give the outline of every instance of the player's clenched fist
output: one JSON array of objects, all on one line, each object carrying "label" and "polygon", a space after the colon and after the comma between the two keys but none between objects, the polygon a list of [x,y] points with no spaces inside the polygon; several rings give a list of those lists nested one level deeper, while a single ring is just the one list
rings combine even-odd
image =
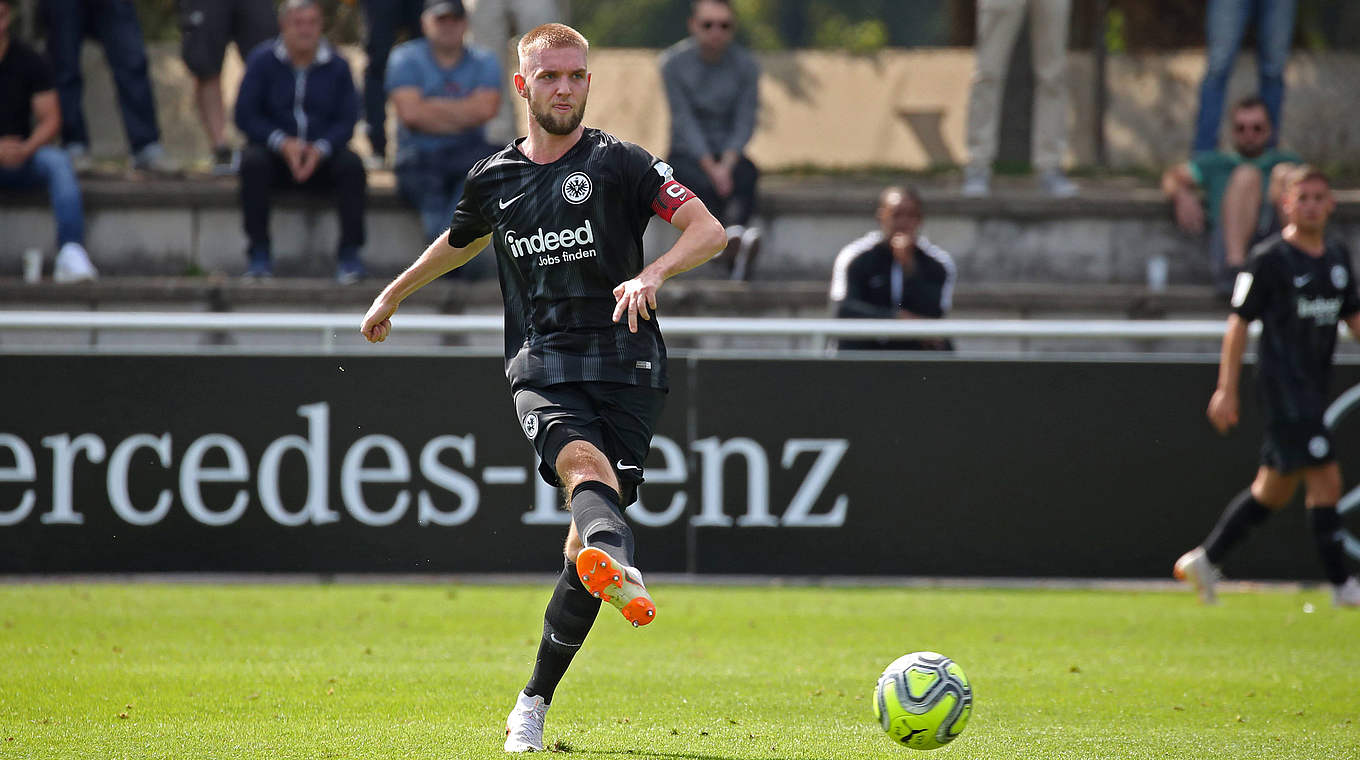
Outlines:
[{"label": "player's clenched fist", "polygon": [[1236,396],[1226,391],[1220,389],[1215,391],[1211,398],[1207,412],[1208,417],[1212,425],[1220,434],[1224,434],[1238,424],[1238,401]]},{"label": "player's clenched fist", "polygon": [[380,298],[374,301],[364,318],[360,331],[369,342],[383,342],[391,331],[391,322],[390,318],[397,309]]},{"label": "player's clenched fist", "polygon": [[613,295],[617,300],[612,319],[616,324],[626,312],[630,332],[637,333],[637,320],[640,315],[643,320],[650,320],[650,310],[655,310],[657,305],[656,294],[659,283],[651,282],[645,272],[636,278],[624,282],[613,288]]}]

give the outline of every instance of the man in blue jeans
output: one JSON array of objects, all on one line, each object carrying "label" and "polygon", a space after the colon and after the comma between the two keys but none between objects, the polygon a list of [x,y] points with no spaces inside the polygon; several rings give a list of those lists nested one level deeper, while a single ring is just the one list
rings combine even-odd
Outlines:
[{"label": "man in blue jeans", "polygon": [[1206,15],[1206,69],[1200,90],[1200,103],[1191,154],[1217,150],[1222,114],[1228,82],[1248,24],[1254,23],[1256,35],[1256,56],[1259,96],[1264,101],[1273,130],[1268,147],[1275,147],[1281,132],[1284,91],[1284,74],[1294,30],[1296,0],[1209,0]]},{"label": "man in blue jeans", "polygon": [[142,32],[132,0],[43,0],[40,5],[48,32],[47,53],[53,69],[62,113],[61,141],[78,168],[83,170],[89,166],[89,136],[83,112],[83,78],[80,63],[82,45],[86,37],[93,37],[101,43],[114,80],[134,169],[165,173],[177,172],[180,166],[167,156],[160,143],[160,135]]},{"label": "man in blue jeans", "polygon": [[0,188],[23,189],[46,185],[55,213],[59,250],[54,271],[56,280],[66,282],[94,278],[97,274],[83,246],[84,222],[81,196],[70,161],[64,152],[50,144],[61,128],[61,115],[50,69],[40,55],[22,42],[11,38],[12,0],[0,0]]},{"label": "man in blue jeans", "polygon": [[[396,172],[399,193],[418,209],[427,240],[434,240],[447,228],[462,194],[466,175],[474,164],[496,150],[485,139],[485,124],[495,116],[500,106],[501,72],[495,56],[488,51],[463,44],[468,25],[465,9],[459,0],[426,0],[422,20],[424,38],[404,43],[393,50],[385,82],[399,120]],[[476,279],[486,266],[478,263],[475,270],[466,266],[449,273]]]}]

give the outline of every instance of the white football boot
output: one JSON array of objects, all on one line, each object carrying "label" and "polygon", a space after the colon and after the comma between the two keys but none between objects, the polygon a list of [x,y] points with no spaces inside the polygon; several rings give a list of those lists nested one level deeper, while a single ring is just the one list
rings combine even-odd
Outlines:
[{"label": "white football boot", "polygon": [[1360,580],[1355,576],[1350,576],[1342,585],[1333,587],[1333,606],[1338,607],[1360,607]]},{"label": "white football boot", "polygon": [[504,749],[507,753],[517,753],[537,751],[544,751],[543,736],[546,715],[549,705],[539,696],[530,697],[521,690],[517,696],[516,704],[508,716]]},{"label": "white football boot", "polygon": [[1173,569],[1173,576],[1190,584],[1196,591],[1201,602],[1208,605],[1218,604],[1215,587],[1221,576],[1220,571],[1211,563],[1203,547],[1196,547],[1181,556],[1176,562]]}]

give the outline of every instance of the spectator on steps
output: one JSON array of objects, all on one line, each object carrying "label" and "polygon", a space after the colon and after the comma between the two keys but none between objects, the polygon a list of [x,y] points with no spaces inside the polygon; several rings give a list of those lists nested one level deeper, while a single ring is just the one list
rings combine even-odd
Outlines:
[{"label": "spectator on steps", "polygon": [[97,274],[83,246],[84,220],[81,194],[73,168],[66,153],[51,144],[61,130],[61,113],[51,71],[46,61],[30,47],[10,34],[14,0],[0,0],[0,188],[23,189],[45,185],[50,196],[56,223],[58,251],[54,268],[54,278],[60,282],[93,279]]},{"label": "spectator on steps", "polygon": [[341,283],[354,283],[366,274],[359,254],[365,241],[366,177],[362,162],[347,146],[358,119],[358,96],[347,61],[323,37],[323,16],[317,0],[284,0],[278,11],[280,37],[257,48],[248,58],[235,109],[236,125],[250,140],[243,153],[240,171],[241,202],[249,245],[247,277],[269,277],[273,272],[269,222],[272,190],[277,187],[297,187],[308,191],[334,193],[339,214],[340,236],[336,277]]},{"label": "spectator on steps", "polygon": [[[448,227],[471,166],[496,150],[486,141],[485,126],[500,106],[501,70],[491,52],[463,44],[469,20],[460,0],[426,0],[422,17],[423,38],[403,43],[392,52],[388,67],[386,84],[399,121],[396,177],[400,194],[419,210],[426,241],[434,240]],[[475,260],[451,273],[479,272],[483,267]]]},{"label": "spectator on steps", "polygon": [[183,61],[194,79],[195,100],[201,123],[212,147],[212,171],[216,176],[234,174],[240,157],[226,141],[226,116],[220,76],[227,45],[234,41],[243,60],[260,44],[278,34],[273,0],[178,0],[181,24]]},{"label": "spectator on steps", "polygon": [[177,173],[181,167],[166,154],[161,144],[154,97],[142,32],[133,0],[44,0],[40,4],[48,32],[46,52],[53,68],[62,116],[61,141],[78,172],[91,168],[90,141],[83,109],[84,82],[81,67],[81,48],[86,37],[96,38],[102,46],[113,77],[134,169],[162,173]]},{"label": "spectator on steps", "polygon": [[[830,298],[836,317],[862,319],[935,319],[945,317],[951,308],[956,271],[951,255],[918,234],[923,220],[921,199],[913,188],[893,186],[882,190],[876,214],[879,229],[862,236],[842,249],[834,263]],[[943,339],[870,339],[840,339],[838,348],[853,350],[891,350],[952,349],[952,343]]]},{"label": "spectator on steps", "polygon": [[[387,167],[387,140],[386,113],[388,101],[386,83],[389,58],[399,37],[410,40],[419,38],[422,33],[421,19],[424,0],[363,0],[364,15],[366,28],[365,41],[366,64],[364,76],[363,117],[372,152],[365,161],[366,168],[376,170]],[[352,4],[355,0],[345,0]]]},{"label": "spectator on steps", "polygon": [[758,101],[759,65],[749,51],[734,42],[736,19],[730,0],[694,0],[688,26],[690,36],[666,49],[660,57],[660,67],[671,116],[671,142],[668,162],[674,169],[674,179],[692,190],[727,228],[730,242],[718,261],[730,271],[733,279],[748,279],[758,246],[760,233],[749,225],[755,201],[759,171],[744,151],[755,130]]},{"label": "spectator on steps", "polygon": [[1209,0],[1206,11],[1206,66],[1200,89],[1200,99],[1191,154],[1217,150],[1223,105],[1229,80],[1248,25],[1255,27],[1258,90],[1274,129],[1268,147],[1276,147],[1282,124],[1284,93],[1284,73],[1293,36],[1297,0]]},{"label": "spectator on steps", "polygon": [[1002,90],[1010,57],[1025,17],[1029,13],[1030,41],[1035,83],[1032,137],[1032,158],[1040,188],[1050,196],[1067,197],[1077,194],[1079,188],[1062,173],[1061,162],[1067,147],[1067,102],[1066,51],[1071,0],[978,0],[975,52],[976,64],[969,96],[967,138],[969,157],[961,193],[966,196],[979,197],[990,194],[992,169],[998,147]]},{"label": "spectator on steps", "polygon": [[1208,151],[1197,153],[1190,161],[1168,168],[1162,176],[1162,191],[1172,200],[1177,224],[1188,233],[1206,236],[1210,267],[1216,292],[1223,297],[1227,297],[1251,247],[1279,230],[1279,216],[1276,208],[1281,184],[1277,179],[1302,160],[1295,152],[1269,148],[1273,131],[1266,103],[1253,95],[1234,104],[1231,115],[1233,148],[1227,151]]}]

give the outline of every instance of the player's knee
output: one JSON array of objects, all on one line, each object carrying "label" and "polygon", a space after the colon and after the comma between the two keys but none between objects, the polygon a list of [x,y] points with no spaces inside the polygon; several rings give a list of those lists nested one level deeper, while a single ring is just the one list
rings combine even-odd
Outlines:
[{"label": "player's knee", "polygon": [[1252,496],[1258,503],[1267,508],[1274,510],[1281,509],[1286,506],[1292,497],[1297,487],[1297,480],[1292,477],[1280,474],[1268,474],[1263,472],[1256,478],[1251,487]]},{"label": "player's knee", "polygon": [[1328,478],[1319,482],[1309,483],[1306,493],[1306,502],[1308,507],[1325,506],[1336,506],[1341,498],[1341,485],[1339,481],[1333,482]]},{"label": "player's knee", "polygon": [[556,461],[556,468],[558,476],[567,492],[572,493],[583,483],[594,481],[601,482],[618,491],[617,481],[609,463],[603,454],[590,444],[580,441],[574,441],[563,448]]}]

